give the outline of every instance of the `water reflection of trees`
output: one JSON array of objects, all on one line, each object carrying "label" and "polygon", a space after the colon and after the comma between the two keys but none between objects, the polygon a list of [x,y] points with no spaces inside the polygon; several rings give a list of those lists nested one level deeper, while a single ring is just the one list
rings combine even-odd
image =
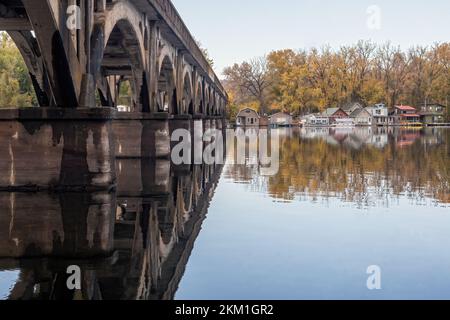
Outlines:
[{"label": "water reflection of trees", "polygon": [[348,129],[308,128],[306,129],[292,129],[291,134],[282,134],[280,146],[280,171],[274,176],[265,179],[259,177],[257,168],[253,166],[227,166],[226,176],[238,181],[248,183],[252,189],[267,193],[275,199],[292,201],[297,197],[306,196],[311,199],[335,197],[362,206],[388,206],[390,202],[402,196],[420,202],[430,198],[442,203],[450,203],[449,180],[450,129],[435,129],[411,130],[396,128],[358,128]]}]

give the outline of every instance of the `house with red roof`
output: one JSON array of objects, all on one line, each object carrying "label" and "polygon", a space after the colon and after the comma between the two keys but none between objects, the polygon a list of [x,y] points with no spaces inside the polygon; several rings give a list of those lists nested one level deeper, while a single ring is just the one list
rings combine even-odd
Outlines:
[{"label": "house with red roof", "polygon": [[402,125],[419,124],[420,122],[420,116],[417,112],[416,108],[410,106],[406,106],[400,105],[402,106],[395,106],[394,110],[390,117],[390,121],[388,122],[396,122],[392,124]]}]

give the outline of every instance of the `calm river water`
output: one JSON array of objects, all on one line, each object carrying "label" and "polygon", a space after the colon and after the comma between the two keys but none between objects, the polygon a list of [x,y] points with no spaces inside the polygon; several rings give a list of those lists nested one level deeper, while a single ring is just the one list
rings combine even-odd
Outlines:
[{"label": "calm river water", "polygon": [[[280,170],[275,176],[263,177],[257,165],[241,165],[176,167],[165,161],[150,163],[138,160],[118,160],[119,186],[115,194],[60,195],[0,193],[0,257],[0,294],[1,299],[340,299],[450,299],[450,129],[358,128],[354,129],[296,128],[280,130]],[[66,289],[68,265],[78,265],[82,271],[82,289],[73,292]],[[368,290],[368,266],[377,266],[381,290]],[[68,251],[76,258],[67,260]],[[26,254],[30,259],[15,259]]]}]

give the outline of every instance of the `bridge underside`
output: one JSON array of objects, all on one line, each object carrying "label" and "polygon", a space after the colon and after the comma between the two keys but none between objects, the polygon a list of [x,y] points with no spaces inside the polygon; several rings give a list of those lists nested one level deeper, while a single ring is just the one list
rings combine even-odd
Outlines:
[{"label": "bridge underside", "polygon": [[[215,74],[169,0],[0,0],[0,30],[7,31],[19,49],[28,68],[39,104],[36,108],[0,109],[0,192],[0,207],[0,253],[1,258],[26,260],[0,260],[0,268],[20,269],[20,275],[7,298],[13,299],[164,299],[173,298],[218,181],[222,166],[201,164],[181,166],[170,164],[171,133],[180,128],[194,134],[194,128],[200,128],[200,135],[208,129],[223,129],[227,96]],[[83,290],[75,292],[66,292],[67,264],[82,266]],[[129,84],[129,103],[125,112],[121,112],[121,89],[124,82]],[[207,144],[190,145],[203,151]],[[43,264],[31,263],[29,258],[37,258]],[[84,261],[99,256],[109,258]]]},{"label": "bridge underside", "polygon": [[[0,109],[0,137],[4,151],[0,155],[2,169],[11,174],[0,177],[0,190],[47,189],[111,189],[116,183],[115,158],[155,158],[168,157],[170,153],[170,134],[178,128],[191,129],[195,121],[203,121],[206,127],[211,121],[222,129],[228,96],[200,49],[169,0],[0,0],[0,29],[8,32],[20,51],[28,68],[38,101],[39,107],[19,109]],[[121,93],[124,83],[129,83],[127,105],[123,110]],[[30,171],[41,174],[29,175]]]},{"label": "bridge underside", "polygon": [[40,106],[65,108],[94,107],[117,107],[120,84],[129,80],[132,93],[130,111],[146,113],[166,112],[170,115],[186,114],[208,116],[224,116],[227,95],[202,52],[184,24],[170,0],[0,0],[0,29],[8,32],[17,45],[28,67]]}]

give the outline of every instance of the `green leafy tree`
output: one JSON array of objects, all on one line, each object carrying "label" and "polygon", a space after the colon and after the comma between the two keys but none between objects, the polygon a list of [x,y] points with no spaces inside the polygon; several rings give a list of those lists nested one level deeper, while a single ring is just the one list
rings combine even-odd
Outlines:
[{"label": "green leafy tree", "polygon": [[37,104],[35,96],[26,66],[19,51],[11,39],[5,32],[0,35],[0,107],[25,107],[35,105]]}]

